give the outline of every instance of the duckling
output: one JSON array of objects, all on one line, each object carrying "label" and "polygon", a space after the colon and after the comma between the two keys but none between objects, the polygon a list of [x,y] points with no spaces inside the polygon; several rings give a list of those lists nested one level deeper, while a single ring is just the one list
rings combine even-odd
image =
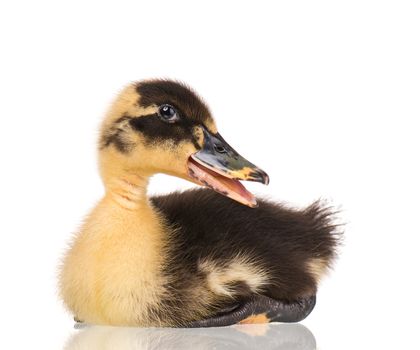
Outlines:
[{"label": "duckling", "polygon": [[[317,202],[300,211],[262,199],[258,199],[243,186],[240,180],[269,184],[269,175],[236,152],[221,136],[207,105],[190,87],[173,80],[147,80],[131,84],[119,94],[102,122],[99,139],[99,171],[105,187],[105,195],[87,216],[63,260],[59,280],[60,293],[64,303],[77,320],[91,324],[155,327],[199,327],[222,326],[238,323],[255,323],[276,321],[295,322],[302,320],[311,312],[315,304],[318,283],[333,263],[339,238],[334,224],[332,210]],[[150,177],[158,173],[171,175],[199,184],[201,188],[148,198],[147,187]]]}]

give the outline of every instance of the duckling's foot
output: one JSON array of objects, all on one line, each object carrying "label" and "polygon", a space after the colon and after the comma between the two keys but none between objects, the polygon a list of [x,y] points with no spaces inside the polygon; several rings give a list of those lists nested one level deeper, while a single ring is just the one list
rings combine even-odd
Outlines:
[{"label": "duckling's foot", "polygon": [[187,327],[218,327],[236,324],[279,322],[298,322],[304,319],[310,314],[314,307],[316,302],[316,297],[315,295],[292,302],[276,300],[262,295],[257,295],[250,299],[245,301],[236,308],[227,313],[218,315],[207,319],[195,321],[188,324]]}]

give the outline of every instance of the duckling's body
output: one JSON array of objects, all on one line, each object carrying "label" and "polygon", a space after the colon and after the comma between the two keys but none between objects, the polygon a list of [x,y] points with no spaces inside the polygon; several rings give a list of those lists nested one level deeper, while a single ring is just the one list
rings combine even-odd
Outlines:
[{"label": "duckling's body", "polygon": [[[292,301],[307,296],[315,294],[317,282],[325,272],[334,254],[335,237],[331,234],[330,217],[331,213],[316,202],[304,211],[295,211],[261,199],[257,208],[250,208],[239,204],[208,189],[197,189],[153,198],[151,203],[159,210],[166,221],[175,229],[172,235],[174,246],[174,254],[175,267],[190,274],[187,280],[191,280],[199,271],[204,275],[210,290],[227,296],[236,294],[257,292],[278,300]],[[237,288],[228,283],[239,284]]]},{"label": "duckling's body", "polygon": [[[260,295],[288,303],[315,296],[318,282],[325,273],[334,256],[335,240],[330,222],[331,214],[328,210],[315,203],[303,211],[294,211],[273,203],[259,199],[259,206],[253,209],[239,204],[208,189],[199,189],[152,198],[152,203],[160,212],[166,221],[175,229],[172,234],[172,244],[174,248],[170,253],[170,264],[166,273],[177,278],[171,286],[174,293],[166,302],[173,303],[186,311],[187,322],[191,300],[210,300],[216,303],[212,308],[205,302],[203,315],[194,315],[193,320],[218,314],[220,310],[234,308],[256,295]],[[199,304],[193,310],[201,309]]]},{"label": "duckling's body", "polygon": [[[330,211],[315,203],[303,211],[293,210],[261,199],[255,209],[243,205],[208,189],[201,189],[148,198],[146,194],[148,179],[156,170],[155,149],[146,155],[144,144],[138,143],[132,134],[127,134],[127,119],[136,118],[134,125],[139,130],[147,130],[146,140],[150,135],[150,121],[129,115],[146,111],[149,118],[150,104],[142,105],[135,91],[129,89],[117,102],[103,128],[106,135],[118,138],[102,144],[101,173],[105,183],[106,194],[88,216],[64,260],[60,278],[61,293],[64,301],[77,319],[88,323],[137,326],[206,326],[230,324],[245,320],[258,322],[274,320],[295,321],[305,317],[312,310],[318,282],[333,261],[336,244]],[[142,150],[142,162],[150,161],[153,167],[134,167],[127,172],[136,148]],[[175,165],[164,171],[184,178],[184,168]],[[240,196],[239,200],[255,206],[250,195],[235,187]],[[206,133],[195,140],[199,144],[205,142]],[[161,167],[167,167],[168,156],[158,155],[165,160]],[[246,176],[258,176],[251,170],[247,167]],[[266,181],[264,173],[257,169],[259,175]],[[208,131],[214,138],[219,134]],[[196,150],[205,146],[194,145]],[[191,154],[193,150],[187,149],[186,154]],[[182,152],[177,150],[177,160]],[[201,171],[193,165],[193,171]]]},{"label": "duckling's body", "polygon": [[108,198],[103,199],[90,215],[67,258],[63,272],[64,298],[73,302],[69,306],[77,318],[87,323],[139,326],[182,326],[196,320],[206,319],[224,310],[236,307],[241,302],[257,294],[281,301],[290,302],[315,295],[318,281],[326,271],[334,256],[335,239],[329,222],[330,212],[316,203],[302,211],[294,211],[259,199],[259,208],[249,208],[221,196],[208,189],[200,189],[151,198],[151,203],[141,203],[133,211]]}]

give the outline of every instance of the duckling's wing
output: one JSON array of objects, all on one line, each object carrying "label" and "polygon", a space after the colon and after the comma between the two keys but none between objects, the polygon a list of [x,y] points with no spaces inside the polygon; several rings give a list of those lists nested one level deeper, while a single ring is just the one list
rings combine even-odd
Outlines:
[{"label": "duckling's wing", "polygon": [[314,306],[318,280],[333,261],[338,240],[335,226],[331,221],[332,211],[317,202],[302,210],[291,209],[271,202],[259,199],[259,208],[249,208],[207,189],[197,189],[180,193],[178,192],[163,196],[151,197],[152,203],[161,214],[167,224],[172,225],[169,264],[167,272],[174,282],[171,286],[171,299],[167,303],[181,309],[194,307],[190,296],[192,291],[196,296],[196,285],[205,290],[202,295],[206,301],[209,296],[215,296],[216,307],[209,306],[205,316],[192,319],[184,318],[181,324],[185,326],[199,327],[204,326],[218,326],[243,322],[269,322],[273,321],[292,322],[301,320],[311,312]]},{"label": "duckling's wing", "polygon": [[163,196],[152,197],[151,202],[162,214],[167,222],[177,228],[174,232],[174,239],[180,251],[178,262],[195,270],[198,261],[210,260],[215,263],[225,264],[236,259],[240,255],[258,263],[262,270],[267,271],[269,275],[260,293],[277,300],[293,300],[316,294],[317,280],[333,262],[339,237],[336,233],[338,227],[332,223],[333,213],[330,208],[324,207],[318,202],[302,210],[291,209],[284,206],[261,199],[257,208],[249,208],[207,189],[200,188],[183,192],[177,192]]}]

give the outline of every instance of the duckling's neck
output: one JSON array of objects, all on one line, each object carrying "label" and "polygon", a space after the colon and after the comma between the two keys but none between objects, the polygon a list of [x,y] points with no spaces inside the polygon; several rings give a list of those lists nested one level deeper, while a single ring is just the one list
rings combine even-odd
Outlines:
[{"label": "duckling's neck", "polygon": [[141,210],[149,206],[147,198],[147,189],[149,177],[145,175],[126,173],[122,173],[111,177],[105,182],[106,191],[105,198],[112,201],[122,209],[133,211]]}]

